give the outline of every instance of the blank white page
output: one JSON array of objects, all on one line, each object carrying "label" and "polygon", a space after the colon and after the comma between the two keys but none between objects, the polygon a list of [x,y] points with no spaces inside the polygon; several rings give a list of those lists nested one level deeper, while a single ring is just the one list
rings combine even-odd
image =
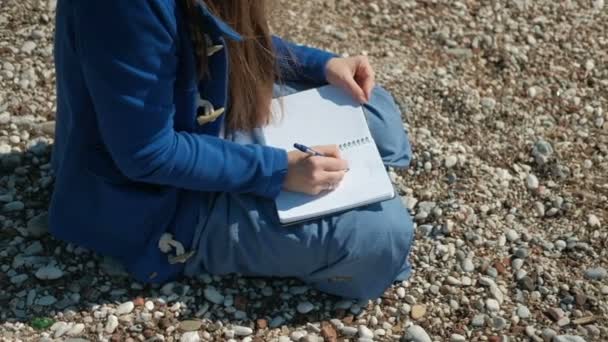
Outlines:
[{"label": "blank white page", "polygon": [[273,100],[274,121],[263,129],[265,144],[290,151],[294,150],[293,144],[297,142],[309,146],[333,144],[341,146],[342,156],[348,161],[350,169],[341,183],[335,190],[315,196],[283,191],[276,200],[278,214],[283,225],[350,209],[394,197],[394,190],[375,144],[369,131],[362,106],[354,101],[349,94],[333,86],[325,86],[287,96],[282,98],[282,111],[279,100]]}]

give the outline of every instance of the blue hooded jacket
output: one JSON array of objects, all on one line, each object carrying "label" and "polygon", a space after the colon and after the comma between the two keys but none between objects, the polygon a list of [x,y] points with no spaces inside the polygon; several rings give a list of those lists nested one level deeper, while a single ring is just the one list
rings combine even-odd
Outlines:
[{"label": "blue hooded jacket", "polygon": [[[49,211],[51,233],[58,238],[120,260],[138,281],[158,283],[173,279],[183,271],[183,263],[170,263],[167,255],[159,249],[159,241],[166,232],[188,249],[191,245],[202,199],[201,192],[238,192],[273,198],[278,195],[287,170],[286,151],[259,145],[239,145],[218,138],[224,115],[212,122],[198,123],[197,110],[201,100],[207,100],[215,110],[226,107],[228,87],[228,48],[224,46],[227,40],[242,40],[240,36],[225,23],[212,15],[204,4],[198,5],[202,15],[201,28],[219,49],[209,58],[209,75],[199,82],[197,78],[193,49],[182,13],[174,0],[58,0],[56,19],[55,56],[57,83],[56,137],[53,152],[55,186]],[[273,36],[274,47],[284,78],[325,83],[325,64],[336,55],[313,48],[294,44]]]}]

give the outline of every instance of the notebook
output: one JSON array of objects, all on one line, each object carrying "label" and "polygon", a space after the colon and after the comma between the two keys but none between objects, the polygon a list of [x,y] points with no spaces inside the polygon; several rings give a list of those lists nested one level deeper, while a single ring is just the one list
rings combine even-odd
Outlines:
[{"label": "notebook", "polygon": [[342,157],[348,161],[349,169],[341,183],[333,190],[315,196],[286,191],[282,191],[275,200],[279,219],[282,224],[289,225],[393,198],[395,191],[370,132],[362,106],[353,100],[351,96],[339,88],[329,85],[274,99],[272,105],[273,121],[261,130],[266,145],[280,148],[290,151],[294,150],[293,144],[297,142],[309,146],[334,144],[339,146]]}]

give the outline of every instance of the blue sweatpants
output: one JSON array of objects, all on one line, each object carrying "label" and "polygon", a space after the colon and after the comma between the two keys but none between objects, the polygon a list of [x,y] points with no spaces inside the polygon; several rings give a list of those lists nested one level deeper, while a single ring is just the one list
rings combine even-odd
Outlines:
[{"label": "blue sweatpants", "polygon": [[[235,273],[247,276],[276,277],[295,277],[324,292],[351,299],[371,299],[379,297],[393,282],[406,279],[410,272],[410,265],[407,259],[413,239],[413,227],[411,219],[399,197],[339,214],[310,221],[297,225],[285,227],[280,224],[273,201],[246,194],[220,193],[202,193],[205,199],[201,212],[201,223],[196,230],[193,249],[197,253],[186,263],[185,276],[194,277],[202,272],[221,275]],[[406,132],[404,131],[400,112],[390,94],[380,87],[375,87],[370,103],[364,106],[369,126],[385,165],[400,168],[408,167],[411,157],[411,150]],[[275,88],[275,96],[297,92],[310,87],[304,84],[290,84]],[[249,143],[259,141],[259,131],[249,135],[234,134],[225,138],[238,142]]]}]

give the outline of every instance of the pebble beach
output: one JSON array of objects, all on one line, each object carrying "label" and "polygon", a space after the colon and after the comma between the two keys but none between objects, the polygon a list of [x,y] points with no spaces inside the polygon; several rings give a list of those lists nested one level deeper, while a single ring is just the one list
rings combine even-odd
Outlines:
[{"label": "pebble beach", "polygon": [[377,72],[377,82],[389,90],[403,112],[404,128],[409,134],[414,152],[411,168],[389,174],[416,225],[416,239],[411,256],[414,272],[409,280],[395,284],[376,300],[352,301],[325,295],[294,279],[266,279],[204,275],[153,287],[135,282],[113,261],[79,247],[58,241],[49,235],[45,217],[54,183],[50,163],[56,107],[55,72],[53,64],[54,1],[0,0],[0,341],[131,341],[279,341],[319,341],[510,342],[517,341],[562,342],[608,341],[608,7],[603,0],[276,0],[272,29],[285,38],[345,55],[367,55]]}]

